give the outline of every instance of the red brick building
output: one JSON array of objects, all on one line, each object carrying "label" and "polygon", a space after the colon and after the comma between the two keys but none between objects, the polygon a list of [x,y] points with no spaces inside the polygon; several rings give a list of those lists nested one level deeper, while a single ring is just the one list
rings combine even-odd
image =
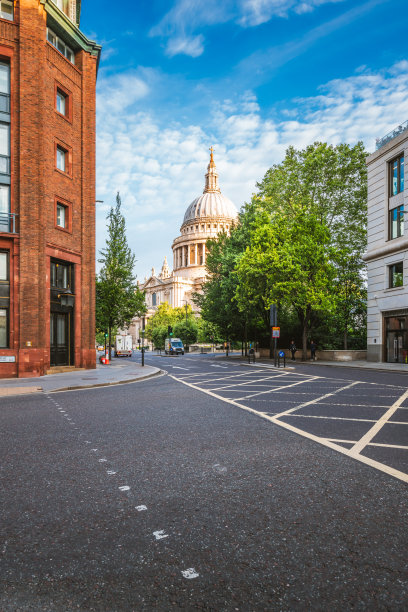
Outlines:
[{"label": "red brick building", "polygon": [[95,291],[95,90],[100,48],[79,31],[80,0],[0,0],[0,378],[40,376],[53,366],[95,367],[94,295]]}]

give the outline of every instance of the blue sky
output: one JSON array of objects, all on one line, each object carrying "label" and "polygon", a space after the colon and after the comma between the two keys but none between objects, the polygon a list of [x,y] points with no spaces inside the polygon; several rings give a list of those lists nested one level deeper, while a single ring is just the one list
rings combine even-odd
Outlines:
[{"label": "blue sky", "polygon": [[136,273],[140,280],[150,273],[152,265],[159,271],[165,254],[172,266],[171,243],[178,234],[184,213],[190,202],[202,192],[210,145],[214,146],[221,189],[239,208],[249,199],[268,168],[281,161],[289,144],[301,149],[317,140],[333,143],[363,141],[368,151],[374,151],[376,137],[380,137],[408,118],[408,61],[406,45],[407,9],[405,0],[147,0],[115,2],[104,0],[82,0],[81,31],[103,45],[97,90],[97,198],[106,202],[97,206],[97,249],[104,247],[107,210],[114,204],[116,192],[120,191],[127,223],[129,243],[137,256]]}]

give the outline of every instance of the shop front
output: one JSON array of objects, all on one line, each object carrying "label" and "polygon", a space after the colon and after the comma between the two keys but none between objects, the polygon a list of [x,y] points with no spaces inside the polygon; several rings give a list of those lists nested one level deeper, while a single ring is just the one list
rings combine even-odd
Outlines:
[{"label": "shop front", "polygon": [[408,309],[384,313],[384,326],[385,340],[384,344],[385,348],[385,361],[391,363],[404,363],[408,364]]}]

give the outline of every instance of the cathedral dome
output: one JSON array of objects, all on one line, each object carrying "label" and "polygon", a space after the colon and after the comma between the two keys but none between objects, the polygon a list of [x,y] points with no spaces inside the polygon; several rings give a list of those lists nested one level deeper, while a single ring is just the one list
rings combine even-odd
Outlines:
[{"label": "cathedral dome", "polygon": [[206,184],[202,195],[198,197],[189,205],[184,216],[182,227],[186,224],[199,220],[211,218],[227,220],[231,222],[237,219],[238,213],[236,208],[232,201],[221,193],[218,183],[218,176],[213,157],[213,151],[211,147],[211,156],[206,177]]}]

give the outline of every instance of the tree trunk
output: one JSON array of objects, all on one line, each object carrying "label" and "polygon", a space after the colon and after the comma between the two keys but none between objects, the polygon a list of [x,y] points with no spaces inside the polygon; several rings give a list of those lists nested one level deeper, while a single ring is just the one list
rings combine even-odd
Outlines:
[{"label": "tree trunk", "polygon": [[343,346],[344,350],[348,350],[348,335],[347,328],[345,328],[344,333],[343,342]]},{"label": "tree trunk", "polygon": [[307,359],[307,337],[308,329],[307,320],[305,319],[303,323],[302,338],[302,361],[306,361]]},{"label": "tree trunk", "polygon": [[110,362],[112,358],[111,353],[111,325],[109,324],[108,332],[109,348],[109,360]]}]

